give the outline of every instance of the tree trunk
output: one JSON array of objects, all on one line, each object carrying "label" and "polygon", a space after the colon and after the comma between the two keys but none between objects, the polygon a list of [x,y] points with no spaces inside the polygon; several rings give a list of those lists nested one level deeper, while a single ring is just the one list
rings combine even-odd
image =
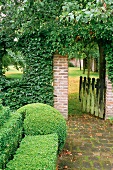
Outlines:
[{"label": "tree trunk", "polygon": [[86,63],[86,59],[84,57],[83,62],[83,74],[85,74]]},{"label": "tree trunk", "polygon": [[98,72],[98,59],[94,59],[94,72]]},{"label": "tree trunk", "polygon": [[91,77],[90,76],[90,56],[87,56],[87,70],[88,68],[87,78]]},{"label": "tree trunk", "polygon": [[100,117],[104,118],[105,114],[103,113],[103,109],[104,105],[103,107],[105,100],[105,89],[104,91],[105,87],[105,83],[106,69],[106,63],[104,49],[104,43],[101,39],[98,43],[99,49],[99,56],[100,54],[99,61],[99,76],[100,80],[99,87],[100,85],[99,89],[100,87],[99,103],[99,117]]},{"label": "tree trunk", "polygon": [[79,59],[80,67],[80,71],[81,69],[81,59]]},{"label": "tree trunk", "polygon": [[104,80],[104,84],[105,83],[106,69],[106,62],[105,58],[104,49],[103,47],[104,43],[101,39],[98,43],[99,49],[99,56],[100,54],[99,59],[99,76],[100,80]]}]

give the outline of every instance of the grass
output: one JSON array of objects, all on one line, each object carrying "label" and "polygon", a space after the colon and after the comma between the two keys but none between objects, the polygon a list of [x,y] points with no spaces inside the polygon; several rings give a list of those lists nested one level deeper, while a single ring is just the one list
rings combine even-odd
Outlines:
[{"label": "grass", "polygon": [[[77,77],[75,76],[71,76],[73,77],[69,76],[69,81],[68,96],[68,114],[71,115],[77,114],[79,115],[83,114],[81,106],[81,102],[79,100],[79,79],[78,75]],[[69,71],[70,72],[71,72],[70,68]]]},{"label": "grass", "polygon": [[[85,112],[82,111],[81,102],[79,100],[79,77],[82,76],[87,76],[87,70],[86,71],[85,75],[84,73],[83,75],[83,71],[78,68],[74,67],[69,67],[69,84],[68,99],[68,113],[69,115],[73,115],[78,114],[76,115],[81,115]],[[98,73],[91,72],[90,75],[90,77],[93,77],[98,78]]]},{"label": "grass", "polygon": [[14,66],[10,66],[9,69],[5,74],[5,76],[9,79],[21,79],[22,77],[22,75],[23,71],[21,69],[17,70]]},{"label": "grass", "polygon": [[6,75],[7,79],[21,79],[22,78],[22,74],[20,73],[11,73],[13,74],[8,74]]},{"label": "grass", "polygon": [[[87,68],[84,75],[83,73],[83,70],[78,69],[80,68],[74,67],[69,67],[69,76],[73,77],[77,77],[81,76],[85,77],[86,76],[87,78]],[[96,72],[92,72],[91,70],[90,75],[90,77],[96,77],[97,78],[98,77],[98,73]]]}]

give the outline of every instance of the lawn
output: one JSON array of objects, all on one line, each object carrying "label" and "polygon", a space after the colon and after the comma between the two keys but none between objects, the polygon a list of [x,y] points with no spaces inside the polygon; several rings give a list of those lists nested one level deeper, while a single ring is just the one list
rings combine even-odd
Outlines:
[{"label": "lawn", "polygon": [[[81,70],[77,67],[69,67],[69,76],[72,77],[86,76],[87,78],[87,68],[84,75],[83,73],[83,70]],[[90,75],[91,79],[92,77],[96,77],[97,78],[98,77],[98,73],[96,72],[92,72],[91,70]]]},{"label": "lawn", "polygon": [[[80,115],[83,114],[81,106],[81,102],[79,100],[79,80],[80,76],[84,76],[82,77],[86,76],[87,77],[87,69],[85,74],[83,74],[83,71],[78,68],[74,67],[69,67],[69,95],[68,93],[69,97],[68,95],[69,102],[68,100],[69,103],[68,107],[69,113],[69,115],[73,115],[76,114]],[[98,73],[92,72],[91,71],[90,77],[94,77],[96,78],[98,77]]]},{"label": "lawn", "polygon": [[21,79],[22,77],[22,73],[23,73],[22,69],[17,70],[14,66],[10,66],[8,71],[6,71],[5,76],[9,79]]}]

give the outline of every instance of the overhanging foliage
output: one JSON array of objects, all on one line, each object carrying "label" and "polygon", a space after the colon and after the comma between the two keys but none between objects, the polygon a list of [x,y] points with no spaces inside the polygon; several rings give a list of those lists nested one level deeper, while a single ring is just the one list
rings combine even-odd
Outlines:
[{"label": "overhanging foliage", "polygon": [[[2,4],[3,6],[3,13],[5,17],[2,16],[1,27],[1,44],[5,43],[6,49],[12,46],[12,50],[21,51],[25,57],[26,67],[23,78],[22,82],[25,86],[21,89],[22,95],[15,95],[15,98],[22,96],[26,97],[26,102],[34,102],[35,98],[37,102],[46,102],[52,104],[53,97],[52,92],[52,62],[52,58],[53,54],[57,51],[63,55],[72,53],[75,51],[75,47],[78,41],[83,43],[88,44],[95,42],[99,45],[102,44],[102,49],[104,52],[104,59],[106,56],[108,72],[110,80],[113,82],[113,55],[112,51],[113,47],[113,4],[112,0],[105,0],[103,4],[101,1],[75,1],[73,0],[69,2],[65,0],[57,1],[44,0],[42,1],[39,0],[35,1],[29,0],[25,1],[15,1],[15,3],[11,1],[6,1],[6,4]],[[26,85],[28,85],[27,91],[25,89]],[[14,41],[15,37],[18,41],[16,42]],[[13,92],[17,93],[13,88]],[[9,91],[7,95],[10,96]]]}]

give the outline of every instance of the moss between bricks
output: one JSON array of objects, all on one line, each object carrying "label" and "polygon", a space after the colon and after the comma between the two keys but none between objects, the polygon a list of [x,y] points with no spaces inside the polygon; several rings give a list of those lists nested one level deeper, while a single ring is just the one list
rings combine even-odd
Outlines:
[{"label": "moss between bricks", "polygon": [[57,134],[51,134],[49,135],[29,136],[26,136],[22,141],[19,148],[16,153],[13,160],[10,161],[7,165],[7,166],[6,170],[55,170],[56,168],[57,157],[58,143],[58,138]]}]

